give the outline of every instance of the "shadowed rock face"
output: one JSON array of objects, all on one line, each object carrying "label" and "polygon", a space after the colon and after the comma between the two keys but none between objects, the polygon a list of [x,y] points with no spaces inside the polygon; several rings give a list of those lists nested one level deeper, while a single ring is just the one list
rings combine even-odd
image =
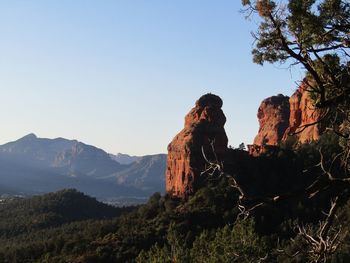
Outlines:
[{"label": "shadowed rock face", "polygon": [[317,122],[320,118],[320,112],[313,105],[312,101],[309,96],[309,94],[306,90],[306,84],[302,83],[295,93],[291,96],[289,100],[290,106],[290,111],[289,126],[285,132],[282,140],[285,141],[289,136],[289,135],[301,131],[295,135],[300,143],[304,143],[314,141],[319,139],[320,135],[320,124],[313,125],[303,128],[303,126]]},{"label": "shadowed rock face", "polygon": [[254,142],[255,145],[277,145],[281,140],[289,124],[290,107],[289,102],[289,96],[278,95],[277,96],[273,96],[263,100],[258,110],[257,116],[259,121],[259,131],[257,136],[255,137]]},{"label": "shadowed rock face", "polygon": [[205,161],[202,152],[202,148],[209,158],[212,158],[212,144],[218,159],[222,159],[227,149],[228,140],[224,129],[224,125],[226,121],[226,117],[221,109],[223,103],[220,97],[212,94],[206,94],[199,99],[191,110],[186,116],[184,129],[180,133],[179,132],[168,146],[168,150],[166,176],[166,191],[173,196],[178,197],[186,197],[202,185],[204,178],[202,178],[201,173],[205,168]]}]

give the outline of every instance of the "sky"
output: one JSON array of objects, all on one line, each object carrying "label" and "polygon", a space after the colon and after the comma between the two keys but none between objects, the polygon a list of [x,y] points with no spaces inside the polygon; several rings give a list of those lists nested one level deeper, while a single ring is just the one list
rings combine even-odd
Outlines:
[{"label": "sky", "polygon": [[257,109],[264,98],[281,93],[291,96],[303,72],[288,69],[286,65],[268,65],[260,66],[253,63],[251,53],[253,42],[251,31],[256,31],[257,23],[240,12],[241,8],[240,1],[233,0],[75,0],[46,1],[32,0],[0,0],[0,109],[1,117],[0,144],[15,140],[29,133],[35,133],[38,137],[51,138],[61,137],[78,140],[101,148],[110,153],[124,153],[135,155],[166,153],[168,144],[183,127],[184,118],[200,96],[209,92],[219,95],[224,101],[223,110],[227,119],[225,127],[231,146],[236,147],[242,142],[248,144],[252,142],[258,130]]}]

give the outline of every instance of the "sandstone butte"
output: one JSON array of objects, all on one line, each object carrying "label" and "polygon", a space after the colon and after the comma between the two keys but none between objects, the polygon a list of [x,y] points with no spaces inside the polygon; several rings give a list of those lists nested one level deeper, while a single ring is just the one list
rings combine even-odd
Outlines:
[{"label": "sandstone butte", "polygon": [[321,130],[320,124],[306,126],[309,124],[313,124],[320,120],[320,112],[314,107],[308,91],[306,89],[306,85],[303,81],[300,86],[290,98],[286,96],[281,95],[269,97],[262,102],[258,110],[259,130],[253,145],[249,145],[248,148],[250,154],[256,156],[285,141],[291,136],[295,136],[296,140],[300,143],[306,143],[317,140],[319,139]]},{"label": "sandstone butte", "polygon": [[206,94],[199,98],[195,105],[186,116],[184,127],[174,138],[168,146],[168,150],[166,176],[166,191],[173,196],[183,198],[197,190],[204,182],[204,178],[202,178],[201,173],[205,168],[207,164],[203,156],[202,149],[208,157],[213,155],[213,149],[218,159],[223,158],[226,152],[228,141],[224,126],[226,118],[221,108],[223,103],[220,97],[213,94]]},{"label": "sandstone butte", "polygon": [[287,140],[289,136],[295,134],[295,135],[300,143],[305,143],[317,140],[320,138],[321,128],[320,124],[307,126],[308,124],[312,124],[320,120],[320,114],[319,110],[315,109],[312,101],[309,96],[309,94],[306,90],[306,85],[303,81],[294,94],[290,97],[289,101],[290,105],[290,111],[289,126],[286,131],[282,139],[283,141]]},{"label": "sandstone butte", "polygon": [[280,95],[270,97],[263,100],[258,110],[257,116],[259,123],[259,130],[257,135],[254,140],[254,145],[278,145],[282,138],[285,132],[289,125],[290,112],[290,108],[289,97],[279,94]]},{"label": "sandstone butte", "polygon": [[[184,127],[174,138],[168,146],[168,150],[166,176],[166,191],[173,197],[185,198],[203,185],[205,178],[200,174],[204,171],[207,164],[202,153],[202,149],[211,159],[214,147],[214,152],[219,160],[224,160],[227,153],[227,145],[228,141],[224,127],[226,118],[221,108],[223,103],[220,97],[212,94],[206,94],[199,99],[194,106],[186,116]],[[248,151],[251,156],[259,156],[262,152],[278,150],[278,144],[282,141],[286,141],[292,133],[300,143],[310,142],[318,139],[320,135],[320,124],[307,127],[303,130],[302,126],[316,122],[321,118],[319,112],[315,109],[303,82],[296,91],[290,98],[286,96],[282,95],[273,96],[263,100],[258,110],[259,128],[258,134],[255,138],[253,145],[248,145]]]}]

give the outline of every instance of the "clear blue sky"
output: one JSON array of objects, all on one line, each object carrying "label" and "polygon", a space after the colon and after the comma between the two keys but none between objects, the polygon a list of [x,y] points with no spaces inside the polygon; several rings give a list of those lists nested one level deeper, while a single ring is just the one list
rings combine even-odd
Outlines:
[{"label": "clear blue sky", "polygon": [[295,82],[302,76],[299,72],[291,74],[288,70],[269,65],[262,67],[252,63],[251,50],[253,41],[250,32],[256,28],[254,21],[247,21],[240,12],[240,1],[234,0],[93,0],[27,1],[5,0],[0,2],[0,105],[1,119],[0,144],[10,141],[32,132],[41,137],[53,138],[60,137],[75,139],[94,145],[112,153],[120,152],[139,155],[166,152],[166,146],[183,127],[184,117],[201,95],[209,92],[219,95],[224,101],[223,109],[227,118],[226,129],[231,146],[237,146],[240,142],[251,143],[258,129],[256,113],[262,99],[280,93],[290,95],[296,87]]}]

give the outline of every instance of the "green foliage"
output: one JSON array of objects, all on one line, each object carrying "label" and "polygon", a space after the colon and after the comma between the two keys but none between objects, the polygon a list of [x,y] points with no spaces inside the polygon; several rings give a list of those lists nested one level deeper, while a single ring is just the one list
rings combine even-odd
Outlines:
[{"label": "green foliage", "polygon": [[[321,1],[309,0],[291,0],[287,1],[287,7],[282,3],[276,1],[266,0],[262,1],[242,1],[243,6],[252,6],[263,19],[260,24],[259,30],[256,36],[258,41],[256,47],[253,51],[254,56],[260,56],[261,60],[257,60],[261,62],[274,62],[278,61],[282,58],[292,57],[294,60],[299,58],[293,57],[288,48],[289,47],[293,50],[302,50],[312,55],[310,48],[316,49],[322,46],[328,47],[341,42],[347,39],[349,12],[349,2],[338,0],[325,0]],[[329,49],[330,51],[337,50],[338,46],[333,49]],[[272,46],[278,49],[273,51]],[[331,30],[334,28],[338,30]],[[274,39],[276,43],[273,43]]]},{"label": "green foliage", "polygon": [[226,225],[226,226],[215,231],[214,234],[209,234],[209,232],[205,231],[194,241],[191,251],[191,262],[225,263],[234,262],[257,262],[259,259],[264,258],[268,255],[267,244],[255,233],[253,220],[248,220],[244,221],[238,221],[232,226]]},{"label": "green foliage", "polygon": [[[8,234],[0,236],[0,262],[111,262],[133,262],[142,250],[147,251],[157,243],[162,247],[164,243],[174,244],[173,257],[182,258],[182,252],[177,248],[181,243],[184,249],[191,244],[197,235],[205,228],[215,228],[233,220],[234,216],[231,193],[232,189],[223,183],[204,189],[193,196],[193,200],[189,202],[173,199],[168,196],[162,197],[159,193],[155,193],[146,204],[137,208],[127,208],[119,209],[107,206],[98,202],[75,191],[70,190],[19,201],[9,204],[8,209],[12,210],[11,215],[16,221],[9,220],[9,217],[3,217],[3,232]],[[14,222],[22,222],[15,217],[23,214],[23,218],[30,214],[34,218],[41,217],[43,211],[63,216],[64,220],[58,222],[48,219],[45,224],[39,227],[29,220],[25,226],[26,231],[19,231],[13,232]],[[83,209],[90,210],[92,217],[75,217],[73,211],[80,215],[85,215]],[[111,208],[114,213],[109,216],[107,208]],[[19,207],[25,208],[20,211]]]},{"label": "green foliage", "polygon": [[206,230],[201,233],[195,240],[192,247],[185,247],[178,235],[171,230],[169,232],[168,242],[162,247],[157,244],[153,246],[147,251],[142,251],[137,258],[137,262],[171,262],[216,263],[245,262],[256,262],[260,259],[265,258],[266,260],[268,254],[267,245],[254,231],[254,222],[251,220],[236,222],[233,226],[227,225],[214,231],[209,232]]},{"label": "green foliage", "polygon": [[[115,227],[110,220],[124,213],[134,210],[136,208],[116,208],[99,202],[94,199],[72,189],[70,189],[35,197],[27,199],[19,199],[7,202],[0,206],[0,262],[34,262],[40,260],[39,262],[72,262],[67,255],[73,253],[78,254],[85,250],[91,240],[112,231]],[[66,256],[57,258],[61,254]]]},{"label": "green foliage", "polygon": [[252,51],[254,62],[262,65],[266,62],[273,63],[287,63],[291,65],[299,64],[307,71],[301,87],[309,93],[315,107],[320,115],[319,123],[323,130],[330,130],[338,135],[340,143],[335,144],[341,146],[343,150],[337,159],[338,170],[342,167],[346,173],[350,173],[350,134],[349,130],[350,104],[350,58],[349,54],[350,44],[350,2],[343,0],[293,0],[283,1],[258,0],[254,1],[242,1],[243,6],[246,6],[249,14],[257,14],[259,18],[259,25],[257,32],[253,34],[255,39],[255,46]]},{"label": "green foliage", "polygon": [[[0,237],[0,263],[15,262],[77,262],[81,263],[94,262],[233,262],[256,262],[262,258],[267,262],[304,262],[296,258],[290,259],[285,255],[278,254],[278,249],[294,252],[305,246],[294,231],[295,224],[306,224],[317,227],[319,220],[324,219],[324,213],[329,207],[329,198],[334,194],[329,190],[311,199],[303,197],[266,204],[252,211],[249,219],[241,221],[237,207],[238,195],[237,191],[231,187],[229,177],[207,177],[206,185],[184,201],[155,193],[147,203],[137,208],[127,208],[119,209],[104,205],[91,198],[73,190],[69,190],[23,200],[17,200],[1,206],[0,225],[2,233]],[[337,137],[326,135],[318,142],[299,146],[297,152],[290,149],[276,149],[270,154],[256,158],[249,156],[245,151],[230,150],[225,165],[227,171],[235,171],[235,176],[250,198],[281,195],[302,189],[321,173],[319,167],[308,169],[318,161],[319,155],[318,149],[322,149],[326,158],[331,158],[339,149]],[[350,242],[347,238],[339,253],[334,254],[335,262],[346,262]],[[345,212],[340,216],[343,223],[350,225],[350,212]],[[289,238],[295,238],[295,243],[291,242]],[[342,211],[349,211],[348,206]],[[304,172],[306,166],[308,171]]]},{"label": "green foliage", "polygon": [[[305,190],[324,173],[318,164],[322,153],[325,167],[337,178],[342,178],[344,173],[336,157],[349,146],[349,139],[325,133],[318,142],[300,145],[293,137],[280,148],[276,147],[258,158],[250,157],[244,150],[244,144],[240,145],[238,150],[229,150],[224,165],[224,172],[233,176],[242,187],[251,204],[263,203],[252,211],[248,219],[241,221],[237,190],[232,187],[230,178],[219,176],[208,177],[204,186],[187,199],[181,200],[155,193],[147,203],[137,208],[112,208],[74,190],[68,190],[22,200],[16,200],[0,205],[0,263],[45,262],[79,263],[146,262],[162,263],[171,262],[214,262],[306,262],[308,244],[295,230],[296,225],[308,225],[312,235],[317,233],[319,221],[325,219],[325,212],[329,207],[329,201],[337,192],[326,185],[319,193],[311,198],[305,195]],[[260,15],[261,22],[256,37],[256,45],[253,51],[254,61],[260,64],[267,62],[285,62],[292,58],[303,65],[309,73],[307,78],[315,103],[330,101],[335,118],[330,121],[339,127],[336,131],[349,133],[349,109],[346,99],[341,100],[342,106],[332,100],[340,95],[347,99],[346,86],[349,81],[346,60],[338,51],[338,46],[346,47],[349,36],[350,6],[348,2],[340,0],[288,0],[288,5],[284,7],[271,0],[254,1],[242,0],[242,4],[249,7]],[[329,262],[350,262],[350,238],[348,234],[338,250],[328,258]],[[343,233],[350,231],[350,206],[349,202],[339,210],[335,229],[342,229]],[[348,189],[343,194],[344,201],[349,196]],[[318,49],[323,49],[318,58]]]},{"label": "green foliage", "polygon": [[243,6],[248,6],[247,12],[259,14],[259,29],[254,33],[255,45],[252,51],[254,62],[262,65],[266,62],[273,63],[279,62],[283,63],[287,62],[291,65],[301,64],[307,73],[304,82],[315,102],[315,106],[321,109],[326,109],[332,113],[328,115],[327,125],[334,126],[339,130],[339,125],[349,117],[350,85],[349,67],[350,29],[350,1],[338,0],[293,0],[283,1],[257,0],[255,1],[242,1]]},{"label": "green foliage", "polygon": [[55,193],[51,193],[40,196],[35,196],[29,199],[17,199],[0,205],[0,237],[9,237],[39,229],[43,229],[58,226],[65,223],[90,219],[99,219],[115,217],[126,211],[131,210],[130,208],[126,209],[119,209],[99,202],[95,199],[85,195],[73,189],[67,189]]},{"label": "green foliage", "polygon": [[153,246],[147,251],[141,251],[141,252],[136,259],[136,262],[139,263],[149,262],[152,263],[171,263],[173,262],[171,258],[171,253],[166,246],[161,247],[157,244]]}]

